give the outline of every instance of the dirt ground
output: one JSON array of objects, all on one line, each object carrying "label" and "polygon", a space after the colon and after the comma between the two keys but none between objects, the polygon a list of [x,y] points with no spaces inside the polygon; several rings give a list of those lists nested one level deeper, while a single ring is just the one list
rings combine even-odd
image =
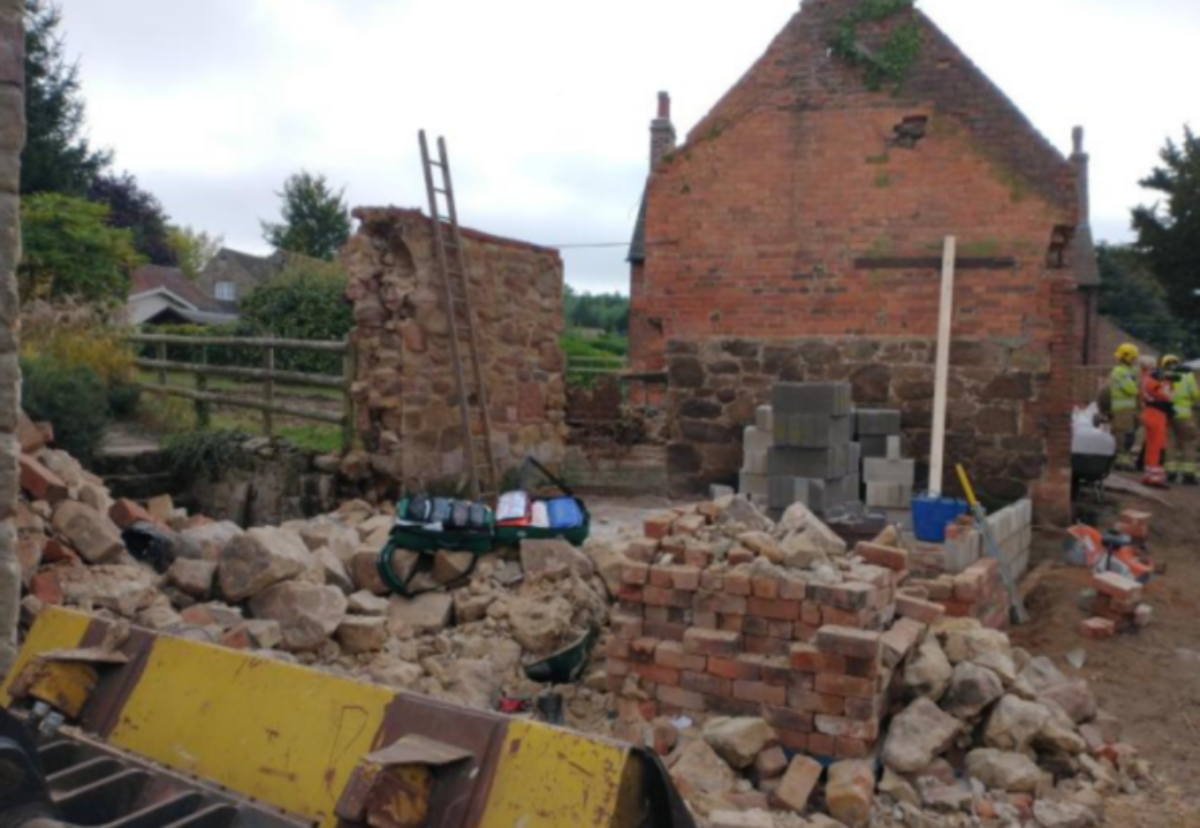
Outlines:
[{"label": "dirt ground", "polygon": [[[1087,678],[1102,707],[1124,720],[1125,738],[1151,763],[1158,782],[1151,791],[1110,802],[1105,825],[1126,828],[1194,828],[1200,825],[1200,488],[1175,487],[1164,495],[1171,508],[1130,496],[1110,494],[1099,512],[1098,528],[1110,526],[1120,509],[1135,508],[1154,513],[1148,551],[1167,566],[1166,573],[1153,579],[1145,594],[1154,611],[1152,624],[1138,634],[1101,641],[1087,640],[1078,634],[1077,625],[1086,616],[1076,600],[1088,583],[1087,571],[1059,565],[1047,572],[1028,599],[1033,622],[1012,632],[1013,640],[1034,654],[1051,656],[1065,673]],[[1061,533],[1044,533],[1038,540],[1034,560],[1061,561]],[[1064,657],[1075,649],[1087,654],[1083,669],[1073,670]]]}]

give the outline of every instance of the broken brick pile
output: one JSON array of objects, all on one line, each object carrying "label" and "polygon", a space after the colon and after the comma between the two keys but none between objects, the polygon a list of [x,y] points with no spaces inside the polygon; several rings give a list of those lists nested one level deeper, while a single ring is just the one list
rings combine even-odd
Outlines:
[{"label": "broken brick pile", "polygon": [[975,562],[956,575],[942,574],[933,579],[911,578],[906,584],[907,590],[941,606],[948,617],[975,618],[988,627],[1002,630],[1008,626],[1010,607],[1009,597],[1003,582],[998,561],[991,558],[985,558]]}]

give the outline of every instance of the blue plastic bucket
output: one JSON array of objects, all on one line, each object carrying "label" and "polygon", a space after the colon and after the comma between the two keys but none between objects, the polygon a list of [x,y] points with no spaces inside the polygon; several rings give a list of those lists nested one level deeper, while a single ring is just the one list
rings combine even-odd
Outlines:
[{"label": "blue plastic bucket", "polygon": [[966,501],[954,498],[934,496],[927,493],[914,497],[912,504],[912,513],[914,533],[920,541],[934,543],[945,543],[945,527],[968,511],[969,505]]}]

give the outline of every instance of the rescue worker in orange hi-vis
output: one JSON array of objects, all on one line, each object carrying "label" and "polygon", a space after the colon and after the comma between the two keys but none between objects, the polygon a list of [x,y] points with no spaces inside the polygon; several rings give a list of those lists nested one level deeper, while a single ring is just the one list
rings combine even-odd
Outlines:
[{"label": "rescue worker in orange hi-vis", "polygon": [[1171,419],[1174,413],[1172,388],[1167,372],[1157,369],[1144,374],[1141,391],[1143,407],[1142,415],[1145,432],[1145,455],[1143,484],[1157,488],[1168,488],[1164,459]]}]

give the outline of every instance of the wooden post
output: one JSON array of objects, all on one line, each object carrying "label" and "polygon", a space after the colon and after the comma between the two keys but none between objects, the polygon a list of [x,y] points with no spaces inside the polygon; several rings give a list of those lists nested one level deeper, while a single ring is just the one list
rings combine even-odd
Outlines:
[{"label": "wooden post", "polygon": [[[273,346],[267,346],[265,350],[265,367],[268,373],[264,387],[265,401],[269,407],[274,404],[274,382],[273,375],[275,368],[275,350]],[[274,434],[273,413],[266,407],[263,411],[263,422],[265,435],[271,438]]]},{"label": "wooden post", "polygon": [[343,452],[349,452],[353,447],[356,428],[354,405],[352,390],[356,377],[357,365],[355,345],[352,337],[347,337],[346,348],[343,357],[344,396],[343,400],[344,410],[343,443]]},{"label": "wooden post", "polygon": [[[209,403],[197,399],[194,403],[198,427],[202,429],[208,428],[211,420]],[[206,393],[208,389],[207,375],[202,370],[198,370],[196,374],[195,389],[201,393]],[[200,352],[200,364],[207,364],[207,347],[202,345]]]},{"label": "wooden post", "polygon": [[956,237],[948,236],[945,240],[941,286],[934,395],[934,415],[931,447],[930,470],[930,494],[937,496],[942,495],[947,409],[949,360],[953,317],[953,304],[956,250]]},{"label": "wooden post", "polygon": [[[167,363],[167,344],[164,342],[159,342],[157,349],[157,358],[160,363]],[[158,370],[158,384],[164,387],[167,383],[167,373],[165,367],[160,366]]]}]

